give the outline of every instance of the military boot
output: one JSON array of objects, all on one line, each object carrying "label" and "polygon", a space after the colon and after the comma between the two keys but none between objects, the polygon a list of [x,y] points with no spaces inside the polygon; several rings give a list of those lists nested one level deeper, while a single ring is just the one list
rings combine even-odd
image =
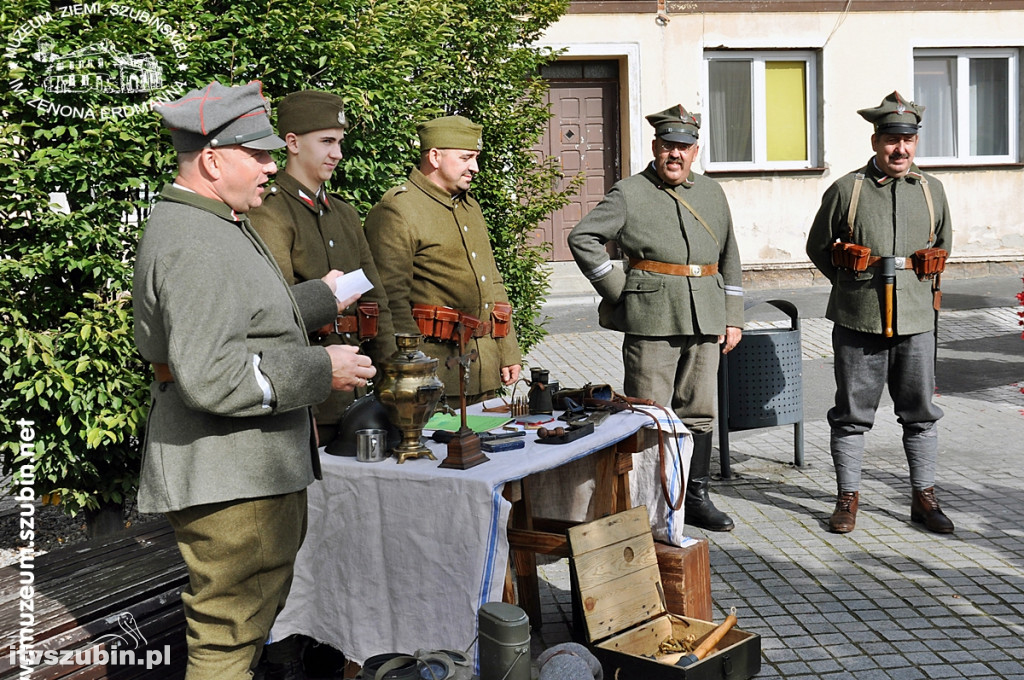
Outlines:
[{"label": "military boot", "polygon": [[945,534],[954,532],[954,525],[940,508],[934,492],[934,486],[921,490],[914,489],[912,492],[911,521],[922,524],[931,532]]},{"label": "military boot", "polygon": [[830,518],[828,528],[830,532],[837,533],[849,533],[855,528],[856,516],[858,510],[859,500],[859,491],[839,492],[835,508]]},{"label": "military boot", "polygon": [[278,642],[267,644],[264,649],[263,667],[265,680],[307,680],[302,659],[305,642],[304,637],[299,635],[291,635]]},{"label": "military boot", "polygon": [[693,432],[693,454],[691,458],[689,476],[685,490],[684,515],[686,524],[710,531],[731,531],[735,526],[733,520],[726,514],[715,507],[709,496],[710,484],[710,459],[712,451],[712,432]]}]

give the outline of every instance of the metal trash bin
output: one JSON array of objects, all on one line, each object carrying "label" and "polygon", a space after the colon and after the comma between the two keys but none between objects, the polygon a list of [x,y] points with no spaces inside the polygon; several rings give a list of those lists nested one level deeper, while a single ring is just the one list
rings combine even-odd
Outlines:
[{"label": "metal trash bin", "polygon": [[[721,474],[724,479],[732,476],[729,458],[729,432],[794,424],[794,465],[801,467],[804,459],[803,439],[802,353],[798,311],[795,305],[785,300],[769,300],[765,302],[774,306],[791,318],[791,329],[774,328],[745,330],[740,343],[731,351],[721,357],[718,376],[719,440]],[[760,303],[750,303],[746,309]]]}]

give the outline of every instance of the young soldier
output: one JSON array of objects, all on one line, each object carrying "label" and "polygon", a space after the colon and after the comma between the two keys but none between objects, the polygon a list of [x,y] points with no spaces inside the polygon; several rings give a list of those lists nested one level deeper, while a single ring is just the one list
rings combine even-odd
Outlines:
[{"label": "young soldier", "polygon": [[[341,146],[347,126],[342,98],[334,94],[318,91],[301,91],[287,95],[278,106],[278,134],[285,140],[287,155],[286,165],[269,190],[262,205],[250,213],[253,226],[266,244],[288,282],[292,284],[319,278],[333,269],[348,273],[361,268],[374,287],[329,324],[317,330],[310,338],[321,346],[346,345],[363,349],[376,364],[391,355],[396,348],[388,300],[355,209],[336,195],[328,192],[326,185],[342,157]],[[363,390],[336,392],[314,409],[320,441],[330,452],[342,413]]]}]

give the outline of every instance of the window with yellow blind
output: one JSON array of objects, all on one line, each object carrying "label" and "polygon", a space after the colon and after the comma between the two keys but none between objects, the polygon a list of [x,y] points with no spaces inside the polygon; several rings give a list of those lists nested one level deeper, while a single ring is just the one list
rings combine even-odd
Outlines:
[{"label": "window with yellow blind", "polygon": [[764,51],[710,50],[705,52],[705,71],[707,86],[706,116],[700,133],[707,170],[766,170],[804,169],[819,166],[817,135],[821,108],[816,86],[817,53],[810,51]]}]

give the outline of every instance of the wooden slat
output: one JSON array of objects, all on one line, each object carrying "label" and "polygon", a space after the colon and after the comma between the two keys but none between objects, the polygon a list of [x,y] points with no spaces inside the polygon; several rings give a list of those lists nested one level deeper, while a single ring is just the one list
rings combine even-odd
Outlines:
[{"label": "wooden slat", "polygon": [[[54,665],[35,669],[29,677],[35,680],[89,680],[93,678],[116,678],[157,677],[170,679],[183,677],[187,656],[180,594],[189,579],[169,525],[161,521],[136,526],[114,539],[95,540],[49,552],[34,559],[32,564],[34,617],[33,650],[43,652],[50,650],[62,652],[90,649],[99,641],[105,650],[104,636],[123,634],[117,615],[129,612],[145,641],[135,653],[144,661],[148,653],[171,648],[170,663],[147,671],[144,665]],[[19,565],[0,569],[0,620],[19,622],[22,574]],[[11,636],[0,642],[0,678],[20,677],[19,671],[10,664]]]},{"label": "wooden slat", "polygon": [[639,536],[645,534],[650,535],[650,526],[646,506],[638,507],[568,529],[570,544],[574,554],[578,556],[606,545],[622,541],[634,536]]},{"label": "wooden slat", "polygon": [[580,604],[590,640],[600,640],[620,631],[626,630],[665,612],[659,592],[660,578],[656,552],[645,505],[570,528],[568,532],[572,555],[572,574],[579,590]]}]

